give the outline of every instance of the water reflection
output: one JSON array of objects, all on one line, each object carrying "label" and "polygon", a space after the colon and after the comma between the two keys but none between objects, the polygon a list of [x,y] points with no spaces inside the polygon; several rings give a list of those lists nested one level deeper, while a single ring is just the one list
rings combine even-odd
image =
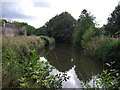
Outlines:
[{"label": "water reflection", "polygon": [[84,83],[91,82],[92,78],[92,76],[93,76],[101,72],[102,70],[102,64],[96,60],[86,57],[83,57],[82,55],[82,51],[78,49],[73,48],[71,45],[65,44],[58,44],[58,46],[57,44],[53,50],[53,46],[51,50],[46,49],[48,50],[44,50],[43,49],[44,53],[42,53],[42,57],[43,56],[47,59],[43,59],[48,61],[51,63],[49,64],[53,66],[57,69],[52,70],[54,71],[50,73],[52,74],[56,74],[60,72],[65,72],[69,75],[67,76],[71,76],[71,77],[67,82],[63,82],[63,87],[72,88],[79,88],[83,86],[80,86],[80,82],[86,82]]}]

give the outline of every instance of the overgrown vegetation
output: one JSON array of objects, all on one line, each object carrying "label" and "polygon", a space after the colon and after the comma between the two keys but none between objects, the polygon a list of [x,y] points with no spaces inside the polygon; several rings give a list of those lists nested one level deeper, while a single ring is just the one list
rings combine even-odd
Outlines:
[{"label": "overgrown vegetation", "polygon": [[[108,19],[108,23],[102,27],[101,28],[97,27],[97,25],[95,22],[95,17],[92,15],[86,10],[85,9],[82,11],[78,20],[75,20],[68,12],[64,12],[59,15],[57,15],[51,19],[43,26],[37,29],[31,26],[26,23],[12,22],[12,24],[14,24],[19,27],[21,27],[25,30],[21,31],[21,35],[36,35],[41,37],[31,36],[33,37],[15,37],[13,38],[3,37],[3,75],[4,80],[15,81],[15,82],[9,85],[14,85],[14,83],[20,84],[15,86],[26,87],[39,87],[38,84],[41,87],[56,87],[60,85],[61,86],[61,76],[56,76],[44,77],[44,75],[50,76],[47,74],[52,70],[49,70],[49,66],[43,62],[39,62],[37,56],[33,56],[37,54],[32,53],[33,55],[32,57],[31,54],[30,50],[34,50],[37,52],[46,45],[53,44],[54,44],[55,40],[57,41],[55,42],[63,42],[68,43],[73,42],[73,46],[78,48],[79,47],[83,48],[84,50],[84,55],[95,58],[97,58],[105,63],[112,63],[112,69],[116,69],[114,71],[106,70],[104,70],[102,74],[98,76],[102,79],[100,81],[96,80],[96,83],[99,85],[96,87],[100,87],[105,88],[105,87],[109,88],[113,86],[118,87],[118,78],[115,76],[111,76],[114,74],[112,73],[117,74],[120,68],[120,20],[120,5],[118,5],[115,9],[111,14],[111,15]],[[46,68],[45,70],[38,68],[38,64],[41,68],[44,68],[44,64]],[[60,78],[58,81],[54,81],[57,79],[54,77]],[[5,20],[1,21],[0,22],[6,22],[8,22]],[[20,76],[18,73],[22,74],[25,73],[25,74]],[[11,72],[15,73],[13,77]],[[43,80],[41,81],[37,81],[37,79]],[[31,82],[35,84],[33,84],[29,83],[27,82]],[[38,77],[39,74],[42,78]],[[45,35],[46,36],[41,36],[41,35]],[[26,70],[23,69],[26,68]]]},{"label": "overgrown vegetation", "polygon": [[[60,74],[52,75],[48,74],[55,68],[51,66],[50,67],[49,62],[40,61],[39,58],[40,56],[36,52],[35,50],[29,51],[31,55],[30,54],[29,59],[23,58],[25,59],[21,59],[17,57],[16,56],[17,53],[12,50],[8,49],[7,50],[8,53],[3,53],[3,58],[4,56],[3,61],[3,88],[9,87],[10,88],[14,88],[12,87],[17,88],[61,88],[62,86],[62,81],[69,79],[66,74]],[[19,62],[20,61],[22,62]]]},{"label": "overgrown vegetation", "polygon": [[2,44],[3,48],[2,46],[3,54],[4,52],[7,53],[7,51],[6,50],[10,48],[14,51],[18,53],[18,55],[17,53],[18,57],[24,57],[29,56],[28,50],[29,52],[29,50],[33,50],[33,49],[37,51],[37,52],[44,47],[46,43],[42,38],[34,36],[28,36],[30,37],[26,36],[28,37],[24,36],[20,36],[22,37],[3,37],[3,41],[2,39],[3,45]]},{"label": "overgrown vegetation", "polygon": [[88,42],[85,49],[84,48],[84,53],[86,56],[95,57],[105,62],[105,63],[109,63],[113,62],[115,63],[111,66],[118,69],[120,69],[120,51],[119,53],[120,47],[120,40],[116,40],[118,39],[102,36],[101,37],[97,37],[92,39],[92,40]]},{"label": "overgrown vegetation", "polygon": [[55,44],[55,39],[53,38],[51,38],[47,36],[39,36],[46,41],[46,45],[50,45]]},{"label": "overgrown vegetation", "polygon": [[119,89],[120,85],[119,86],[120,82],[120,78],[119,73],[120,75],[119,71],[120,72],[119,70],[112,69],[111,64],[106,63],[106,65],[108,65],[110,69],[106,70],[108,69],[104,70],[103,71],[102,73],[95,76],[93,76],[93,82],[94,82],[93,86],[85,83],[79,83],[82,85],[87,88],[94,88],[99,89],[99,88],[112,90],[115,89]]},{"label": "overgrown vegetation", "polygon": [[65,73],[63,74],[50,75],[49,73],[55,68],[51,66],[50,67],[49,62],[40,61],[39,58],[38,51],[45,46],[45,41],[39,37],[32,36],[30,37],[13,37],[9,38],[7,37],[3,37],[3,53],[2,57],[3,61],[2,63],[3,69],[2,69],[3,87],[20,88],[61,88],[62,86],[62,81],[69,79]]}]

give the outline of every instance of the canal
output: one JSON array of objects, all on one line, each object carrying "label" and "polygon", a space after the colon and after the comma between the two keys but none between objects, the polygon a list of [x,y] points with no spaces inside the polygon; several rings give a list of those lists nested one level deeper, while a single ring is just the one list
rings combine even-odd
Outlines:
[{"label": "canal", "polygon": [[89,57],[85,57],[83,54],[83,50],[78,49],[73,47],[69,44],[57,44],[54,46],[49,47],[49,49],[44,49],[41,53],[41,55],[40,60],[47,61],[49,61],[50,65],[55,67],[57,69],[55,69],[49,74],[54,75],[60,73],[64,73],[64,72],[69,76],[70,76],[69,80],[65,82],[62,83],[63,86],[61,87],[66,88],[83,88],[83,86],[79,83],[87,83],[91,85],[92,87],[94,84],[93,79],[96,77],[94,76],[102,72],[103,68],[102,63],[95,59]]}]

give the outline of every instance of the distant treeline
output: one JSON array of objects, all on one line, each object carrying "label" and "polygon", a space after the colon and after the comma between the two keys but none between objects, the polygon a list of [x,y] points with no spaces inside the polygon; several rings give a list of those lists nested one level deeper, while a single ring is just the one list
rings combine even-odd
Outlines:
[{"label": "distant treeline", "polygon": [[[98,23],[95,22],[95,17],[89,12],[85,9],[82,11],[78,19],[79,20],[75,20],[71,14],[67,12],[64,12],[52,18],[47,22],[42,27],[38,28],[37,29],[32,26],[27,24],[28,23],[22,22],[13,21],[15,22],[8,22],[12,24],[13,24],[18,27],[22,27],[22,30],[20,31],[20,35],[28,35],[26,36],[35,35],[39,36],[42,35],[47,36],[55,38],[57,42],[73,43],[74,46],[78,46],[81,45],[81,42],[85,37],[86,36],[91,33],[92,34],[91,37],[102,35],[114,37],[118,37],[120,33],[120,7],[118,4],[115,8],[115,9],[111,14],[109,18],[108,16],[108,22],[107,24],[102,26],[103,27],[97,27],[99,26]],[[7,22],[5,19],[4,22]]]}]

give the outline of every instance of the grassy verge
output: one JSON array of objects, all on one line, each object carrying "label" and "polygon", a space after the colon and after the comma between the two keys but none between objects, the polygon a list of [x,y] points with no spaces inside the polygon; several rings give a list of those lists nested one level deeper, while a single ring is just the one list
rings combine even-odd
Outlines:
[{"label": "grassy verge", "polygon": [[59,74],[54,75],[50,76],[49,73],[55,68],[51,66],[50,67],[49,62],[44,62],[39,60],[39,56],[40,57],[38,53],[40,50],[41,49],[46,45],[46,41],[40,37],[32,36],[28,36],[30,37],[3,37],[2,54],[2,66],[3,64],[2,71],[2,87],[13,88],[13,87],[16,88],[61,88],[63,79],[64,80],[67,80],[66,74],[63,75]]},{"label": "grassy verge", "polygon": [[29,55],[29,50],[34,50],[38,51],[43,48],[44,48],[46,42],[44,42],[46,41],[42,39],[42,38],[34,36],[25,37],[21,36],[23,37],[3,37],[2,42],[3,45],[2,46],[3,53],[6,53],[4,52],[8,53],[6,51],[8,50],[6,49],[11,49],[17,53],[17,56],[22,58],[23,57],[27,57],[28,56],[29,58],[30,53]]}]

